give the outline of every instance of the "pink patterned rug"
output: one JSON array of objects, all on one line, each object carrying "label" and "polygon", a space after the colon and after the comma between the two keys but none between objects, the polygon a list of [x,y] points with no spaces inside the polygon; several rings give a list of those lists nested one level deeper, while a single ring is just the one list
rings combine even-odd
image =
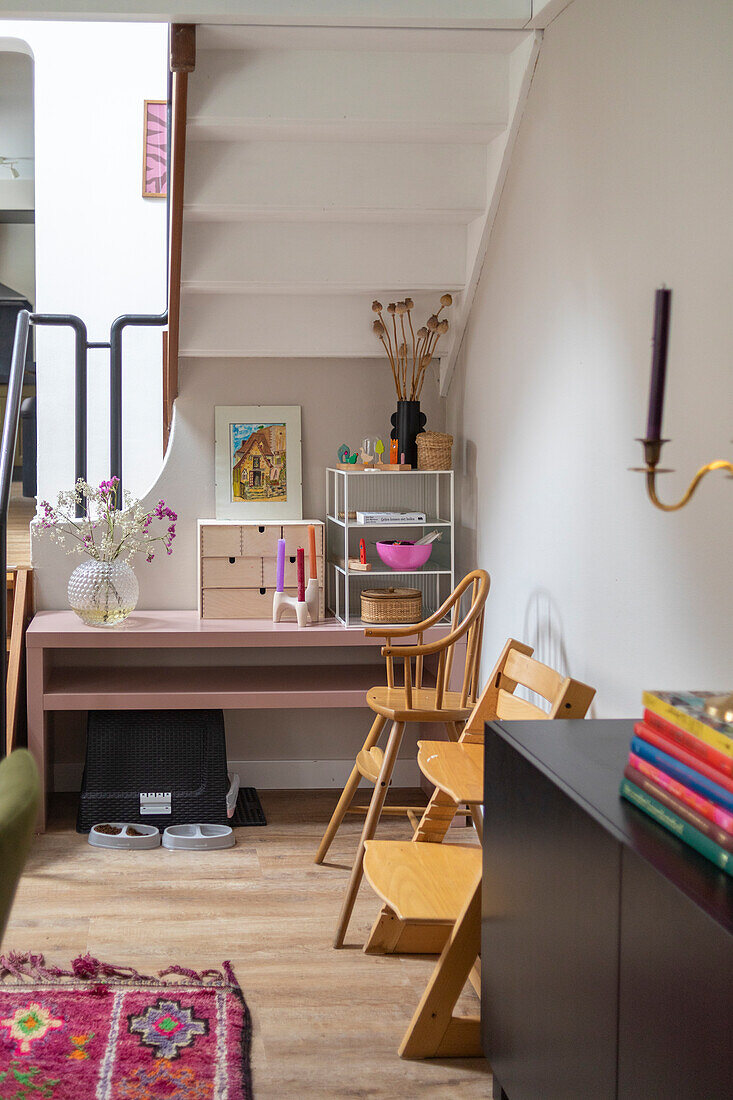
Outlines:
[{"label": "pink patterned rug", "polygon": [[68,971],[46,966],[42,955],[0,955],[0,1100],[253,1100],[249,1055],[252,1028],[249,1012],[230,965],[200,973],[172,966],[153,979],[132,969],[109,966],[89,956],[76,958]]}]

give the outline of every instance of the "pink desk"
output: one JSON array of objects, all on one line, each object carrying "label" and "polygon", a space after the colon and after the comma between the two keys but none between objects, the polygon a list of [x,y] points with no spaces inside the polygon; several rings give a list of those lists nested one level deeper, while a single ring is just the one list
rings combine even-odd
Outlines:
[{"label": "pink desk", "polygon": [[[265,620],[200,620],[196,611],[142,611],[133,613],[120,627],[105,629],[86,627],[71,610],[39,612],[32,620],[27,633],[28,745],[38,764],[44,795],[39,828],[45,829],[49,766],[48,739],[50,714],[55,711],[162,709],[263,709],[364,707],[366,690],[384,680],[384,666],[380,654],[382,639],[366,638],[362,628],[347,628],[331,620],[299,630],[294,622],[275,624]],[[247,666],[215,663],[217,650],[267,651],[267,663]],[[326,663],[306,662],[303,651],[312,651],[315,659],[323,649],[333,651]],[[182,651],[185,663],[165,664],[165,651]],[[448,627],[435,627],[425,632],[425,641],[443,636]]]}]

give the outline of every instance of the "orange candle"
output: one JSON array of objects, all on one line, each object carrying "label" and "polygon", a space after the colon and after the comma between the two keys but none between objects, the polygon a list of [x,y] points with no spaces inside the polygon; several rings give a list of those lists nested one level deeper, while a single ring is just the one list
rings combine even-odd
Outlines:
[{"label": "orange candle", "polygon": [[309,579],[317,579],[316,549],[315,534],[315,525],[308,525],[309,551]]}]

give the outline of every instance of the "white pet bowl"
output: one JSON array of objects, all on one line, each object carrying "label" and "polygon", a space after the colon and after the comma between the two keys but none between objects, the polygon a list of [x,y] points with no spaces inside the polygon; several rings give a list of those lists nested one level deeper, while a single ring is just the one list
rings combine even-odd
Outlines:
[{"label": "white pet bowl", "polygon": [[[93,826],[88,836],[88,843],[98,847],[122,850],[139,850],[157,848],[161,842],[160,833],[157,827],[135,823],[119,822],[97,823]],[[100,827],[106,827],[121,829],[119,833],[115,834],[100,832]],[[133,829],[140,835],[129,835],[127,829]]]},{"label": "white pet bowl", "polygon": [[209,824],[190,824],[167,827],[164,832],[162,842],[164,847],[173,850],[207,850],[228,848],[234,846],[235,840],[233,830],[228,826]]}]

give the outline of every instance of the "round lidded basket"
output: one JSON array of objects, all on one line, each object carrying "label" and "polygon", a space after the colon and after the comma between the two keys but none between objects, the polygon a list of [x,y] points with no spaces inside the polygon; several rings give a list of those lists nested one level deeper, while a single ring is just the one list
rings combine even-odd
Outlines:
[{"label": "round lidded basket", "polygon": [[387,588],[361,591],[361,617],[363,622],[375,624],[394,624],[419,622],[422,617],[422,590],[413,588]]},{"label": "round lidded basket", "polygon": [[418,470],[452,470],[452,452],[453,436],[447,433],[425,431],[417,436]]}]

